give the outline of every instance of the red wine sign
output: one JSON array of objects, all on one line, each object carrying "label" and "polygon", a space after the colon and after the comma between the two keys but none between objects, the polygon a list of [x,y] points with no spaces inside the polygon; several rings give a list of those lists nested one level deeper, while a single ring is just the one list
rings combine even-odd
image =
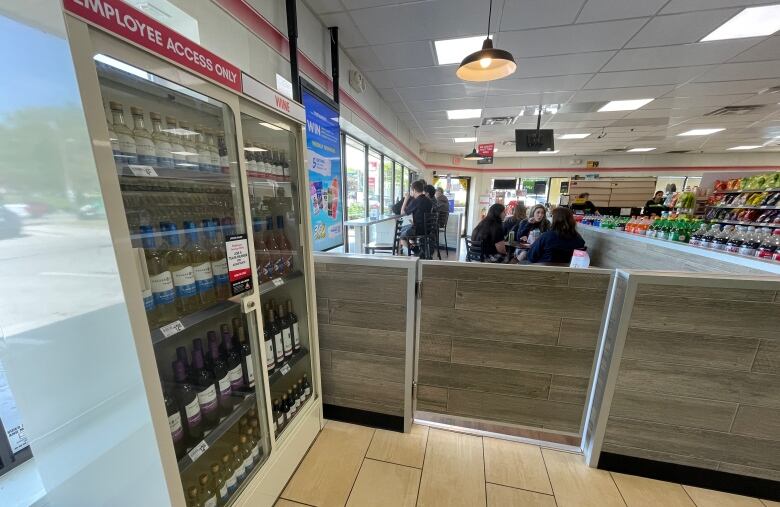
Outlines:
[{"label": "red wine sign", "polygon": [[241,73],[239,69],[188,39],[120,0],[63,0],[65,10],[86,21],[185,67],[239,92],[242,88],[241,81]]}]

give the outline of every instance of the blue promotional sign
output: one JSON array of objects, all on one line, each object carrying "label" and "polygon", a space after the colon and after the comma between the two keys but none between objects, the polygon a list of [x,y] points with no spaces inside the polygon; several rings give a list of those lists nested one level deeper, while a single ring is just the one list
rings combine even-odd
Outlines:
[{"label": "blue promotional sign", "polygon": [[307,143],[306,141],[309,180],[309,202],[312,221],[313,249],[317,251],[328,250],[343,244],[343,224],[342,201],[340,193],[342,178],[341,171],[339,111],[303,86],[302,91],[302,100],[305,110]]}]

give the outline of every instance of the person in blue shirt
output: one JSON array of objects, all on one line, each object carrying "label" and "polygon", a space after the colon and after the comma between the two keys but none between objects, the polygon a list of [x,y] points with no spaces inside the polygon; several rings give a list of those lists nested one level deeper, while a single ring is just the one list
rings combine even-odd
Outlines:
[{"label": "person in blue shirt", "polygon": [[570,208],[557,207],[552,212],[552,220],[550,230],[543,233],[532,245],[528,253],[527,260],[532,263],[544,262],[551,263],[570,263],[574,249],[580,249],[585,247],[585,242],[576,229],[576,222]]}]

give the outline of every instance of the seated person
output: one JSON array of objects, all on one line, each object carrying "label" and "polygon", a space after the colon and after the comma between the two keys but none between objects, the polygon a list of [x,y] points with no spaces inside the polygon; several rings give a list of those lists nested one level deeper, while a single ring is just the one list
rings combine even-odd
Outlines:
[{"label": "seated person", "polygon": [[482,246],[482,252],[487,262],[501,262],[506,254],[506,247],[503,234],[502,223],[504,216],[505,209],[504,205],[496,203],[489,208],[485,217],[477,225],[472,232],[472,241],[480,241]]},{"label": "seated person", "polygon": [[540,204],[536,204],[531,210],[529,218],[520,222],[515,228],[515,239],[518,241],[527,241],[531,231],[538,229],[541,234],[550,229],[550,222],[546,216],[546,210],[544,206]]},{"label": "seated person", "polygon": [[593,202],[589,200],[589,193],[585,192],[580,194],[576,200],[569,206],[572,211],[579,212],[578,214],[593,215],[600,215],[599,210]]},{"label": "seated person", "polygon": [[512,209],[512,215],[506,217],[503,223],[503,227],[504,235],[506,236],[520,223],[527,219],[527,211],[524,203],[521,201],[516,203]]},{"label": "seated person", "polygon": [[413,181],[410,187],[411,194],[407,194],[401,209],[401,214],[411,216],[412,220],[412,224],[403,226],[401,230],[401,242],[403,246],[410,248],[409,237],[414,236],[423,236],[425,233],[425,214],[431,212],[433,204],[432,200],[425,194],[424,190],[425,186],[422,180]]},{"label": "seated person", "polygon": [[576,229],[576,223],[572,211],[566,208],[559,207],[552,210],[552,221],[550,230],[542,234],[533,244],[528,253],[527,260],[533,263],[541,262],[556,263],[570,263],[574,249],[579,249],[585,247],[585,242]]}]

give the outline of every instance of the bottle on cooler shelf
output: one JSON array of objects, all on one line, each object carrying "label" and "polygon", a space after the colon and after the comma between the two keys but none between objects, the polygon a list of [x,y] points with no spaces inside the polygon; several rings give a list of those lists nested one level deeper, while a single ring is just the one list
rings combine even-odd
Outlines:
[{"label": "bottle on cooler shelf", "polygon": [[201,306],[213,305],[216,301],[215,286],[210,253],[200,243],[196,222],[189,221],[185,221],[184,226],[186,238],[184,249],[189,255],[192,263],[194,276],[199,299]]},{"label": "bottle on cooler shelf", "polygon": [[293,259],[293,253],[291,245],[284,231],[284,215],[277,215],[277,227],[275,233],[275,239],[280,251],[281,258],[283,262],[283,271],[285,275],[292,271]]},{"label": "bottle on cooler shelf", "polygon": [[754,227],[750,226],[748,228],[738,253],[741,255],[749,257],[755,257],[761,243],[762,233]]},{"label": "bottle on cooler shelf", "polygon": [[209,343],[212,374],[216,383],[218,400],[220,409],[220,415],[223,417],[230,415],[233,409],[233,405],[232,392],[230,380],[230,373],[226,363],[219,354],[219,347],[215,340]]},{"label": "bottle on cooler shelf", "polygon": [[293,349],[292,326],[284,306],[280,304],[278,307],[278,312],[279,318],[277,322],[278,326],[280,327],[282,332],[283,352],[285,359],[289,359],[293,354]]},{"label": "bottle on cooler shelf", "polygon": [[229,496],[233,494],[236,490],[238,485],[237,482],[236,471],[233,467],[233,463],[231,459],[231,455],[228,453],[224,453],[221,459],[221,465],[223,477],[227,490]]},{"label": "bottle on cooler shelf", "polygon": [[278,316],[275,316],[272,308],[268,313],[269,319],[269,324],[273,337],[274,354],[276,367],[281,367],[284,363],[285,359],[284,346],[283,331]]},{"label": "bottle on cooler shelf", "polygon": [[203,507],[203,505],[200,501],[199,496],[199,488],[196,486],[191,486],[187,492],[187,507]]},{"label": "bottle on cooler shelf", "polygon": [[119,154],[114,155],[117,162],[123,165],[138,163],[136,143],[131,130],[125,123],[123,106],[120,102],[111,101],[109,104],[112,116],[113,130],[117,140],[117,145],[119,149]]},{"label": "bottle on cooler shelf", "polygon": [[179,121],[180,132],[182,130],[181,141],[184,148],[186,165],[186,169],[198,171],[199,167],[199,154],[197,146],[197,133],[191,130],[190,122],[185,121]]},{"label": "bottle on cooler shelf", "polygon": [[268,372],[270,372],[276,367],[276,361],[274,347],[273,318],[272,312],[266,312],[267,318],[263,326],[265,351],[266,357],[266,367]]},{"label": "bottle on cooler shelf", "polygon": [[756,256],[760,259],[769,260],[780,260],[777,258],[777,254],[780,249],[780,229],[774,229],[773,233],[764,237],[760,245]]},{"label": "bottle on cooler shelf", "polygon": [[212,158],[206,138],[205,127],[201,125],[196,125],[195,130],[196,134],[195,139],[198,156],[198,170],[202,172],[214,172],[214,168],[212,164]]},{"label": "bottle on cooler shelf", "polygon": [[272,169],[268,161],[268,152],[267,148],[258,145],[254,145],[255,150],[254,155],[258,170],[258,177],[265,179],[273,180],[273,176]]},{"label": "bottle on cooler shelf", "polygon": [[174,167],[174,159],[172,153],[173,148],[170,142],[170,136],[162,130],[162,118],[159,112],[150,112],[150,117],[152,125],[152,137],[156,158],[156,165],[161,168],[165,168],[170,169]]},{"label": "bottle on cooler shelf", "polygon": [[234,341],[233,336],[226,324],[221,325],[222,343],[224,354],[223,358],[227,365],[231,386],[231,390],[234,396],[239,394],[247,389],[244,382],[244,373],[242,363],[242,358],[239,352],[234,346]]},{"label": "bottle on cooler shelf", "polygon": [[252,435],[253,450],[255,462],[259,462],[262,456],[263,452],[261,446],[262,442],[259,427],[259,421],[254,418],[250,422],[250,428],[252,432],[251,437]]},{"label": "bottle on cooler shelf", "polygon": [[111,113],[111,109],[109,107],[108,112],[106,119],[109,136],[109,139],[112,150],[112,152],[115,162],[122,163],[121,151],[118,138],[114,130],[113,121]]},{"label": "bottle on cooler shelf", "polygon": [[253,467],[254,463],[251,446],[248,438],[245,434],[239,436],[239,444],[241,456],[243,459],[243,464],[245,472],[245,475],[248,475],[251,471]]},{"label": "bottle on cooler shelf", "polygon": [[261,454],[258,440],[256,436],[256,433],[254,428],[250,426],[245,432],[248,442],[249,455],[251,460],[251,466],[253,467],[260,459]]},{"label": "bottle on cooler shelf", "polygon": [[287,394],[283,394],[280,407],[282,412],[284,415],[285,423],[285,427],[291,419],[293,415],[291,412],[289,400]]},{"label": "bottle on cooler shelf", "polygon": [[192,313],[201,307],[190,256],[181,248],[179,232],[173,223],[163,223],[160,228],[166,235],[168,250],[166,254],[166,261],[172,275],[176,298],[176,305],[180,316]]},{"label": "bottle on cooler shelf", "polygon": [[723,251],[726,249],[728,242],[734,232],[734,225],[726,225],[720,233],[715,237],[713,245],[713,249]]},{"label": "bottle on cooler shelf", "polygon": [[153,306],[146,305],[150,326],[154,327],[174,321],[177,317],[175,297],[172,274],[168,267],[165,257],[158,251],[152,226],[141,225],[140,230],[150,285]]},{"label": "bottle on cooler shelf", "polygon": [[217,135],[217,146],[219,158],[219,165],[222,173],[227,174],[230,172],[230,165],[227,146],[225,136],[223,132],[219,132]]},{"label": "bottle on cooler shelf", "polygon": [[203,507],[217,507],[217,493],[212,488],[210,479],[208,473],[204,473],[199,476],[198,484],[199,482],[199,501]]},{"label": "bottle on cooler shelf", "polygon": [[199,404],[204,423],[206,429],[214,428],[218,424],[220,417],[219,404],[217,394],[215,379],[212,372],[205,367],[202,351],[198,350],[192,351],[193,365],[191,378],[196,390]]},{"label": "bottle on cooler shelf", "polygon": [[177,401],[167,390],[164,394],[164,401],[168,418],[170,432],[177,460],[179,460],[186,454],[186,446],[184,430],[181,414]]},{"label": "bottle on cooler shelf", "polygon": [[238,444],[234,444],[231,449],[232,455],[232,464],[235,471],[236,479],[238,485],[245,479],[246,475],[246,470],[244,466],[244,460],[242,456],[241,448]]},{"label": "bottle on cooler shelf", "polygon": [[309,383],[308,379],[307,374],[303,374],[303,383],[304,393],[307,398],[311,395],[312,391],[311,386]]},{"label": "bottle on cooler shelf", "polygon": [[206,232],[208,249],[214,283],[215,296],[217,300],[224,300],[230,298],[230,290],[225,246],[219,235],[217,227],[211,219],[205,219],[201,221]]},{"label": "bottle on cooler shelf", "polygon": [[712,224],[707,232],[703,236],[701,241],[700,246],[704,248],[713,249],[715,248],[715,239],[721,231],[719,224]]},{"label": "bottle on cooler shelf", "polygon": [[221,172],[221,162],[214,131],[210,129],[205,129],[204,133],[206,140],[206,145],[207,145],[211,160],[210,163],[210,167],[212,172]]},{"label": "bottle on cooler shelf", "polygon": [[272,262],[271,254],[265,242],[265,234],[263,230],[263,221],[258,218],[253,219],[254,241],[256,259],[258,276],[261,283],[268,281],[272,278],[274,266]]},{"label": "bottle on cooler shelf", "polygon": [[297,395],[296,391],[292,388],[290,388],[287,393],[288,395],[288,399],[291,403],[293,411],[293,414],[296,414],[299,408],[300,404],[300,400]]},{"label": "bottle on cooler shelf", "polygon": [[189,445],[193,446],[202,440],[204,431],[201,411],[196,393],[191,384],[188,382],[184,366],[180,361],[173,362],[174,380],[177,390],[176,394],[184,416],[184,426]]},{"label": "bottle on cooler shelf", "polygon": [[280,433],[283,429],[285,425],[285,420],[284,415],[281,409],[281,405],[280,400],[276,399],[273,402],[273,409],[272,413],[274,425],[274,433],[276,434]]},{"label": "bottle on cooler shelf", "polygon": [[293,347],[293,352],[298,352],[301,348],[301,339],[299,331],[298,321],[298,317],[293,311],[293,304],[292,300],[287,300],[287,318],[289,322],[292,335]]},{"label": "bottle on cooler shelf", "polygon": [[146,129],[144,121],[144,110],[138,107],[131,107],[131,112],[134,127],[132,133],[135,140],[137,153],[137,159],[139,164],[153,166],[157,163],[155,148],[151,133]]},{"label": "bottle on cooler shelf", "polygon": [[257,162],[255,158],[255,152],[256,148],[251,145],[250,143],[246,143],[244,147],[244,156],[247,167],[247,171],[249,176],[257,177],[258,173],[258,167]]},{"label": "bottle on cooler shelf", "polygon": [[229,497],[222,469],[219,463],[211,463],[210,469],[212,480],[211,489],[217,493],[218,505],[222,506],[226,504]]},{"label": "bottle on cooler shelf", "polygon": [[286,151],[282,151],[282,163],[283,177],[284,181],[291,181],[290,167]]},{"label": "bottle on cooler shelf", "polygon": [[266,218],[266,228],[264,238],[264,242],[266,247],[269,251],[273,268],[273,273],[272,277],[278,277],[284,275],[284,268],[285,264],[281,254],[280,253],[280,247],[276,241],[273,226],[273,219],[271,215]]},{"label": "bottle on cooler shelf", "polygon": [[169,139],[174,166],[179,166],[179,165],[187,162],[185,153],[186,151],[182,143],[182,137],[174,132],[178,130],[176,118],[172,116],[166,116],[166,130],[168,130]]},{"label": "bottle on cooler shelf", "polygon": [[243,326],[239,325],[236,330],[236,340],[238,345],[238,349],[240,354],[244,377],[244,384],[250,391],[255,385],[254,366],[251,353],[251,348],[246,337],[245,331]]}]

